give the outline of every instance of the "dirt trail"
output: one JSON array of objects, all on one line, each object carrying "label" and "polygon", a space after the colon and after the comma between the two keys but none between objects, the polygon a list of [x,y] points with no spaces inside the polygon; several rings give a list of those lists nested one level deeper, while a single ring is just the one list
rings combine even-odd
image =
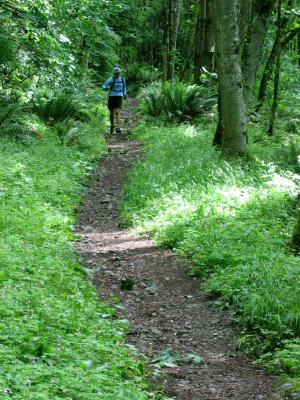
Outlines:
[{"label": "dirt trail", "polygon": [[[133,343],[141,353],[152,359],[162,350],[171,349],[182,355],[193,353],[199,354],[205,361],[201,364],[186,364],[164,370],[166,373],[164,378],[153,378],[155,383],[163,384],[167,393],[175,399],[182,400],[255,400],[278,399],[271,391],[275,380],[263,371],[254,366],[243,356],[236,354],[234,348],[233,331],[228,314],[214,311],[205,295],[198,290],[198,282],[185,274],[186,267],[168,251],[158,249],[147,239],[133,236],[128,230],[120,228],[118,216],[118,208],[121,191],[131,166],[140,158],[141,150],[138,143],[126,140],[125,135],[111,137],[109,155],[103,159],[95,175],[79,214],[78,232],[82,239],[79,250],[88,268],[95,268],[94,279],[100,298],[113,302],[117,294],[125,308],[125,316],[130,322],[129,343]],[[130,118],[130,108],[125,114],[125,118]],[[129,288],[133,284],[132,290],[124,290]]]}]

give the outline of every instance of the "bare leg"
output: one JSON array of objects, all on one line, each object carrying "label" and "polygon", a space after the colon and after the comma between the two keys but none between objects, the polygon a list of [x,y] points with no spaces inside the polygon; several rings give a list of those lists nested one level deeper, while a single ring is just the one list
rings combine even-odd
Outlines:
[{"label": "bare leg", "polygon": [[116,128],[119,129],[120,129],[121,125],[121,110],[118,108],[117,108],[114,110],[115,112]]},{"label": "bare leg", "polygon": [[115,112],[114,114],[114,110],[110,110],[110,133],[113,133],[114,129],[114,120],[115,122],[114,116]]}]

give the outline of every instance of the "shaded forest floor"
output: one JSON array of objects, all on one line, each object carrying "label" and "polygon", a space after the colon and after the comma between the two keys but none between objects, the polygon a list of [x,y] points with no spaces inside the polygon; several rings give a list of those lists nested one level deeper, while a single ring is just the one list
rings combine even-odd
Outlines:
[{"label": "shaded forest floor", "polygon": [[[102,161],[95,175],[79,212],[78,232],[82,239],[79,247],[79,251],[86,265],[93,273],[93,280],[99,293],[99,297],[113,304],[119,303],[124,306],[124,316],[129,322],[128,342],[134,344],[141,353],[151,360],[158,356],[158,362],[173,362],[174,366],[163,369],[164,374],[150,378],[159,387],[163,387],[170,397],[180,400],[223,400],[276,399],[277,395],[272,392],[276,379],[253,365],[244,356],[237,354],[234,347],[233,328],[228,314],[214,310],[208,297],[198,290],[198,281],[189,277],[185,273],[187,266],[175,258],[171,252],[156,248],[152,242],[142,237],[136,237],[128,230],[121,228],[118,212],[122,188],[132,165],[138,161],[142,153],[138,142],[126,140],[126,134],[112,137],[109,144],[109,153]],[[190,355],[200,356],[204,360],[199,364],[193,362],[181,364],[176,361],[173,351],[181,358]],[[125,113],[125,119],[130,119],[131,109]],[[161,352],[167,350],[163,357]],[[158,368],[153,364],[153,370]]]}]

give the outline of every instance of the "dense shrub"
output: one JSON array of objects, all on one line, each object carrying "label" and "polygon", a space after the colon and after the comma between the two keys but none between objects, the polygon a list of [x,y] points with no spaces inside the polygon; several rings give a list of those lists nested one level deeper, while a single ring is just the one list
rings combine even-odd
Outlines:
[{"label": "dense shrub", "polygon": [[0,66],[5,63],[13,61],[15,58],[15,47],[14,42],[12,38],[12,36],[9,32],[3,31],[2,27],[2,31],[0,34]]},{"label": "dense shrub", "polygon": [[129,94],[135,94],[150,84],[157,81],[161,78],[161,72],[156,68],[150,65],[141,64],[137,63],[127,64],[124,74],[128,86]]},{"label": "dense shrub", "polygon": [[18,103],[11,103],[0,106],[0,135],[8,137],[19,140],[23,140],[32,137],[38,137],[43,129],[42,125],[37,117],[31,114],[26,113],[25,109]]},{"label": "dense shrub", "polygon": [[204,111],[208,110],[215,105],[216,99],[207,93],[206,88],[195,85],[191,85],[181,82],[167,82],[163,84],[158,83],[151,85],[143,91],[140,97],[142,102],[141,109],[144,113],[154,117],[162,116],[165,120],[188,120],[200,116]]},{"label": "dense shrub", "polygon": [[32,101],[32,110],[49,125],[53,125],[58,122],[62,121],[69,118],[80,119],[82,115],[78,101],[73,93],[71,93],[68,91],[60,91],[56,92],[54,91],[44,90],[44,92],[40,92],[36,94]]}]

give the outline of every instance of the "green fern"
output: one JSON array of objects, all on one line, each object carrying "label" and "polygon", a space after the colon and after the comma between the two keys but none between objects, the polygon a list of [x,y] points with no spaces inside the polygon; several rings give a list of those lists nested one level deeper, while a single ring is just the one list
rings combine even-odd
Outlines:
[{"label": "green fern", "polygon": [[10,103],[12,104],[7,104],[0,107],[0,127],[1,127],[7,122],[15,115],[15,116],[19,114],[21,110],[21,108],[19,104],[17,103]]},{"label": "green fern", "polygon": [[53,92],[49,92],[44,94],[37,95],[33,101],[32,110],[49,125],[53,125],[57,123],[65,120],[69,118],[80,119],[81,115],[78,102],[76,101],[75,96],[65,91],[62,91],[57,93]]},{"label": "green fern", "polygon": [[151,85],[142,92],[141,98],[143,111],[150,116],[157,117],[161,116],[168,120],[184,120],[198,117],[204,112],[212,108],[216,103],[216,98],[212,98],[208,104],[208,94],[206,90],[199,86],[195,85],[188,85],[182,82],[167,82],[158,85],[157,83]]}]

